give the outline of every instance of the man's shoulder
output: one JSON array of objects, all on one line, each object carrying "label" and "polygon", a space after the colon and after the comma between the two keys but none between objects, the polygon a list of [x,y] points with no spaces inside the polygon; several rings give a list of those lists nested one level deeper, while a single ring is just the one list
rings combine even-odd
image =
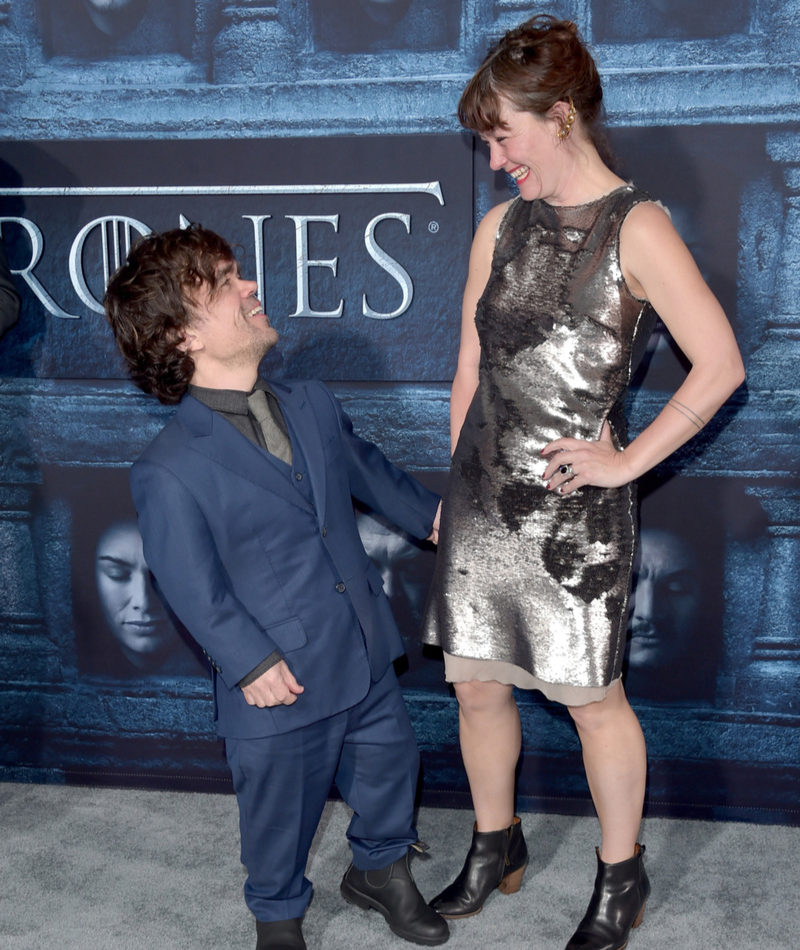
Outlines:
[{"label": "man's shoulder", "polygon": [[267,383],[280,401],[284,409],[300,408],[307,403],[311,405],[316,412],[325,412],[338,405],[338,400],[328,385],[319,380],[311,379],[266,379]]},{"label": "man's shoulder", "polygon": [[185,449],[192,438],[210,432],[213,424],[213,412],[198,401],[186,395],[179,405],[177,411],[155,437],[140,454],[136,463],[146,461],[163,463],[180,455]]},{"label": "man's shoulder", "polygon": [[312,379],[277,379],[267,378],[265,381],[278,396],[297,397],[312,394],[323,394],[332,395],[330,388],[320,380]]}]

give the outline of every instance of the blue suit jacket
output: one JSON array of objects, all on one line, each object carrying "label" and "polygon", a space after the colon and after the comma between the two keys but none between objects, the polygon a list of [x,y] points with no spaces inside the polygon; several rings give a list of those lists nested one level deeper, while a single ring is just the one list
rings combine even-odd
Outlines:
[{"label": "blue suit jacket", "polygon": [[[269,382],[304,458],[313,493],[313,504],[304,498],[290,475],[272,457],[238,432],[229,422],[192,397],[184,397],[175,416],[131,468],[131,483],[147,562],[170,605],[212,661],[218,733],[223,736],[253,738],[286,732],[337,713],[359,702],[403,649],[379,573],[367,556],[357,532],[351,497],[358,498],[416,537],[428,536],[439,498],[390,463],[376,446],[354,435],[350,421],[331,392],[321,382]],[[292,705],[260,709],[247,704],[237,683],[277,648],[305,690]]]}]

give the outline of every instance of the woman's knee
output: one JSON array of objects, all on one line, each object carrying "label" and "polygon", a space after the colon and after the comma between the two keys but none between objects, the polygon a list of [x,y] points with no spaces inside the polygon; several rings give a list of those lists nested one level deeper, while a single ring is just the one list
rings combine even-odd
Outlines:
[{"label": "woman's knee", "polygon": [[569,706],[568,710],[579,731],[589,732],[604,728],[622,719],[627,715],[630,708],[620,683],[616,682],[611,688],[604,699],[580,706]]},{"label": "woman's knee", "polygon": [[499,712],[506,709],[509,705],[514,703],[512,687],[495,681],[475,681],[454,683],[454,688],[461,712],[468,716],[490,714]]},{"label": "woman's knee", "polygon": [[601,728],[611,722],[623,712],[623,708],[627,703],[623,693],[621,697],[610,689],[605,698],[593,703],[588,703],[584,706],[568,706],[569,713],[578,729],[588,731]]},{"label": "woman's knee", "polygon": [[597,703],[592,703],[584,706],[573,707],[569,707],[569,712],[579,732],[590,732],[595,730],[600,727],[603,722],[608,721],[604,711],[591,708],[597,706]]}]

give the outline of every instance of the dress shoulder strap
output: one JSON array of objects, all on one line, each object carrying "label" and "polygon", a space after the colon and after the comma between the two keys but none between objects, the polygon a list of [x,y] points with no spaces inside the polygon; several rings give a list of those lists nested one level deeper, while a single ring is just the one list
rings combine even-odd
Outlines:
[{"label": "dress shoulder strap", "polygon": [[522,201],[521,195],[518,195],[508,201],[505,209],[499,220],[495,236],[495,244],[499,240],[509,221],[513,217],[512,213],[517,205]]}]

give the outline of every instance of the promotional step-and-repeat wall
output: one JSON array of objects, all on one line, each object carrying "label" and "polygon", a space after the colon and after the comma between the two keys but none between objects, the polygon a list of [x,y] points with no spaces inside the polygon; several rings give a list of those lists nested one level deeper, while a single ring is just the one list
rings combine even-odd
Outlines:
[{"label": "promotional step-and-repeat wall", "polygon": [[[748,381],[705,431],[640,484],[641,531],[626,657],[626,688],[642,722],[649,748],[648,813],[797,822],[800,787],[800,485],[798,481],[800,402],[800,84],[796,78],[800,1],[568,0],[539,7],[517,0],[119,0],[0,1],[0,234],[23,308],[0,344],[0,779],[228,790],[231,784],[213,725],[210,681],[202,655],[157,593],[144,560],[126,470],[173,412],[130,385],[100,306],[105,282],[137,236],[197,221],[230,239],[282,338],[262,366],[266,376],[325,379],[335,388],[360,433],[378,443],[391,459],[439,491],[446,483],[449,457],[448,404],[458,345],[461,294],[474,226],[489,207],[514,193],[513,181],[490,171],[485,148],[457,126],[455,107],[460,90],[495,38],[536,11],[574,19],[594,50],[606,89],[607,131],[621,173],[663,202],[730,317],[747,364]],[[408,648],[398,669],[423,756],[423,801],[469,804],[458,748],[456,700],[443,680],[441,655],[417,641],[436,549],[403,535],[368,510],[357,510],[364,545],[380,570]],[[525,748],[519,778],[520,808],[583,812],[590,807],[577,738],[566,711],[535,694],[519,694]],[[687,372],[665,329],[658,326],[630,395],[630,420],[634,434],[655,416]],[[147,618],[147,637],[130,620]]]}]

